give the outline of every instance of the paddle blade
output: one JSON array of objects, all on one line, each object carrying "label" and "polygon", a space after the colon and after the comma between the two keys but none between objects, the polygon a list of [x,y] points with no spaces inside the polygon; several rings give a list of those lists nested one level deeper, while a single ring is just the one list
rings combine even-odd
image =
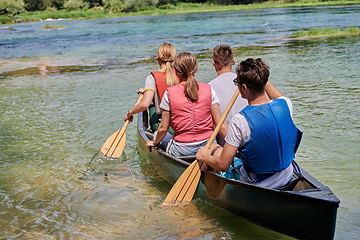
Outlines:
[{"label": "paddle blade", "polygon": [[200,179],[201,173],[201,167],[202,163],[196,160],[183,172],[183,173],[179,178],[170,191],[167,196],[163,204],[163,206],[167,206],[178,205],[179,203],[186,202],[190,202],[192,199],[197,188]]},{"label": "paddle blade", "polygon": [[[126,128],[129,124],[129,120],[126,120],[124,125],[122,128],[115,132],[108,138],[100,149],[100,152],[106,156],[112,158],[120,158],[123,152],[126,142]],[[140,93],[139,97],[135,105],[135,106],[141,101],[143,97],[143,93]]]},{"label": "paddle blade", "polygon": [[[201,165],[203,164],[196,160],[185,170],[173,187],[170,191],[163,204],[167,206],[172,206],[177,205],[183,201],[190,202],[195,192],[199,182],[201,173]],[[206,149],[210,149],[210,147],[216,136],[218,134],[223,123],[239,94],[239,89],[237,88],[233,95],[233,96],[224,112],[215,129],[205,147]]]},{"label": "paddle blade", "polygon": [[120,129],[112,134],[106,141],[100,149],[101,153],[108,157],[113,158],[120,158],[123,152],[126,142],[126,128],[127,124]]}]

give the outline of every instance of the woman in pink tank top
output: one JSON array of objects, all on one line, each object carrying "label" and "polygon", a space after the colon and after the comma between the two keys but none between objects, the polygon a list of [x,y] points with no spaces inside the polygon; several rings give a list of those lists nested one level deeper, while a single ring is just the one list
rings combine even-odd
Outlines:
[{"label": "woman in pink tank top", "polygon": [[[211,135],[214,128],[221,118],[218,102],[219,102],[215,92],[210,85],[197,82],[195,78],[195,74],[198,69],[198,65],[196,57],[190,53],[183,52],[176,56],[174,63],[176,74],[180,81],[180,84],[169,88],[165,92],[160,107],[163,111],[160,125],[154,140],[147,142],[147,147],[152,147],[158,145],[166,135],[169,127],[173,127],[174,133],[173,139],[166,149],[171,155],[195,155],[199,147],[205,146]],[[225,136],[227,131],[227,127],[224,123],[221,128],[220,133]]]}]

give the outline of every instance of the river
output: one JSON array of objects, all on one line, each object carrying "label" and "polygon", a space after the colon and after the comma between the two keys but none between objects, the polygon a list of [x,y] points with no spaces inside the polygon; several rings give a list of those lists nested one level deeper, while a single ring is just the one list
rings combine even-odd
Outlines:
[{"label": "river", "polygon": [[[98,153],[100,147],[109,136],[123,125],[122,119],[126,111],[131,108],[137,99],[136,90],[143,86],[146,76],[158,67],[154,58],[158,46],[165,41],[175,45],[178,52],[187,51],[195,53],[199,60],[199,70],[195,78],[202,82],[210,82],[216,75],[211,63],[212,49],[218,44],[228,44],[234,49],[236,62],[252,57],[265,59],[271,69],[270,81],[285,95],[293,100],[295,124],[305,133],[296,157],[298,164],[333,191],[341,201],[338,211],[335,239],[342,240],[357,239],[360,232],[360,190],[359,186],[360,152],[360,37],[334,37],[303,40],[291,40],[290,35],[299,29],[360,27],[360,5],[346,6],[285,8],[207,13],[128,17],[74,21],[67,19],[43,21],[0,26],[0,236],[4,239],[292,239],[282,234],[264,228],[196,199],[187,207],[179,209],[164,209],[159,206],[172,186],[148,168],[137,152],[136,122],[128,126],[125,153],[121,159],[115,161],[101,158]],[[47,25],[63,25],[59,28],[42,29]]]}]

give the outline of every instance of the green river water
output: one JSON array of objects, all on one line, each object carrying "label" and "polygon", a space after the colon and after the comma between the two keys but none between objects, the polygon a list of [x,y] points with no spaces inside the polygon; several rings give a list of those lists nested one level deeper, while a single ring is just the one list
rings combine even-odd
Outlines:
[{"label": "green river water", "polygon": [[[360,37],[334,37],[304,40],[290,40],[291,34],[298,29],[360,27],[360,5],[349,6],[252,10],[231,12],[150,16],[137,16],[121,18],[73,21],[67,19],[25,23],[0,27],[0,239],[288,239],[292,238],[249,222],[197,199],[187,207],[178,209],[164,209],[159,206],[172,186],[149,169],[137,152],[136,122],[128,125],[125,155],[117,161],[106,160],[91,162],[94,158],[99,159],[98,150],[109,136],[123,125],[123,115],[137,100],[136,90],[143,86],[146,76],[158,67],[154,58],[158,46],[165,41],[175,45],[178,51],[190,51],[199,58],[199,70],[195,78],[202,82],[208,82],[217,76],[211,64],[212,48],[218,44],[228,44],[234,49],[237,62],[249,57],[262,57],[271,68],[270,81],[285,95],[293,101],[295,123],[305,133],[297,155],[299,165],[333,191],[341,201],[336,226],[335,239],[357,239],[360,232],[360,189],[359,185],[360,155]],[[41,29],[46,24],[64,25],[63,28]]]}]

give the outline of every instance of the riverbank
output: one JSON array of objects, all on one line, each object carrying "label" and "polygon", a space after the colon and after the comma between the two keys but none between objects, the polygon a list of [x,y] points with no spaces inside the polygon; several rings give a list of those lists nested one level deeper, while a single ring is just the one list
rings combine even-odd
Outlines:
[{"label": "riverbank", "polygon": [[74,20],[87,19],[110,18],[139,15],[151,15],[172,14],[206,12],[221,12],[243,10],[272,8],[293,7],[326,6],[360,4],[360,0],[340,0],[334,1],[298,0],[300,1],[292,2],[270,1],[262,3],[256,3],[245,5],[221,5],[193,3],[180,3],[175,6],[173,5],[169,5],[161,8],[157,8],[134,12],[110,12],[100,8],[95,9],[79,10],[67,11],[63,10],[51,11],[44,11],[28,12],[16,15],[12,18],[0,14],[0,24],[14,24],[23,22],[40,21],[48,19],[70,19]]},{"label": "riverbank", "polygon": [[329,37],[333,36],[338,37],[342,37],[355,36],[360,35],[360,29],[357,27],[348,27],[348,28],[341,30],[343,29],[336,29],[332,28],[324,29],[317,29],[299,30],[295,33],[293,35],[293,40],[303,39],[314,38]]}]

